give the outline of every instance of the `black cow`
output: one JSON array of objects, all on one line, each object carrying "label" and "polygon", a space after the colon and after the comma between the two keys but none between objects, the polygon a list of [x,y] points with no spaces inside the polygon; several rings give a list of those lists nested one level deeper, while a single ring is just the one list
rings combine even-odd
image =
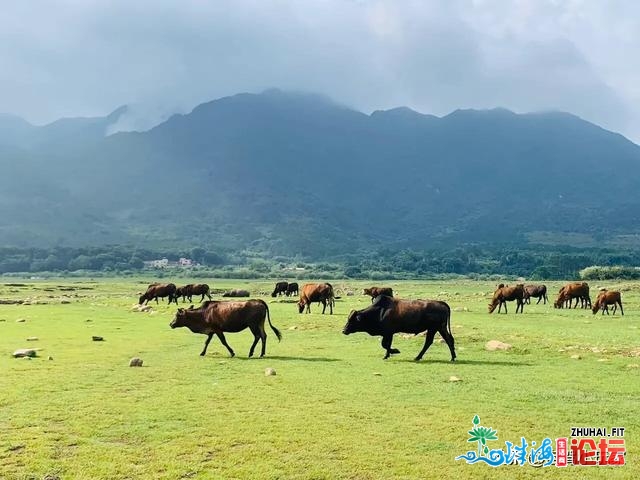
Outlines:
[{"label": "black cow", "polygon": [[370,307],[357,311],[351,311],[342,333],[346,335],[357,332],[365,332],[373,336],[382,336],[382,347],[387,351],[383,359],[387,359],[391,354],[401,353],[396,349],[391,347],[394,334],[400,332],[418,334],[427,331],[425,344],[414,360],[419,361],[432,343],[436,332],[438,332],[446,342],[451,352],[451,361],[455,360],[454,338],[450,328],[450,306],[445,302],[433,300],[401,300],[386,296],[378,296]]},{"label": "black cow", "polygon": [[288,296],[297,295],[299,294],[299,287],[298,283],[294,282],[288,284],[287,290],[285,294],[288,298]]},{"label": "black cow", "polygon": [[274,290],[271,295],[273,297],[284,294],[286,295],[288,287],[288,282],[276,282]]}]

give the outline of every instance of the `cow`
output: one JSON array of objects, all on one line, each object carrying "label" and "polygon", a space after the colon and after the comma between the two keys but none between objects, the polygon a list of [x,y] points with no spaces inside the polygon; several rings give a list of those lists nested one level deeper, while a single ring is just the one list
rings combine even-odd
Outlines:
[{"label": "cow", "polygon": [[177,305],[177,297],[175,297],[176,287],[172,282],[168,284],[151,284],[143,295],[140,296],[139,300],[139,304],[142,305],[143,303],[148,304],[149,300],[155,299],[158,304],[158,298],[168,297],[169,305],[173,300]]},{"label": "cow", "polygon": [[333,307],[335,303],[334,297],[334,293],[332,285],[328,283],[324,283],[320,284],[304,284],[300,293],[300,298],[298,303],[299,313],[302,314],[306,306],[306,312],[310,314],[310,304],[313,302],[319,302],[323,304],[323,309],[322,314],[324,314],[327,306],[328,305],[330,309],[330,314],[333,314]]},{"label": "cow", "polygon": [[566,305],[570,308],[573,299],[577,300],[572,308],[577,308],[578,301],[581,303],[581,308],[591,308],[592,305],[589,293],[589,285],[585,282],[573,282],[565,285],[560,289],[558,297],[554,304],[554,308],[562,308]]},{"label": "cow", "polygon": [[393,297],[393,292],[392,288],[388,287],[373,287],[369,288],[363,288],[363,295],[367,295],[371,296],[372,303],[375,298],[380,295],[384,295],[386,296]]},{"label": "cow", "polygon": [[181,296],[184,304],[185,298],[190,302],[192,302],[192,295],[201,295],[201,299],[200,302],[204,301],[204,297],[207,296],[211,301],[210,288],[208,284],[190,284],[177,288],[175,294],[176,299]]},{"label": "cow", "polygon": [[623,308],[621,300],[621,295],[619,291],[610,291],[605,289],[600,292],[597,297],[592,309],[593,314],[595,314],[601,309],[603,315],[605,312],[609,315],[608,305],[613,305],[613,315],[616,311],[619,304],[621,315],[624,315]]},{"label": "cow", "polygon": [[523,313],[524,301],[523,302],[524,294],[524,284],[518,284],[515,286],[506,286],[503,284],[499,284],[492,297],[492,301],[488,306],[488,310],[490,314],[494,312],[497,305],[498,309],[499,314],[503,305],[505,308],[505,313],[507,313],[507,301],[511,301],[516,300],[517,304],[516,309],[516,315],[519,309],[521,314]]},{"label": "cow", "polygon": [[250,348],[248,356],[252,357],[258,341],[262,340],[260,357],[265,356],[267,335],[264,327],[265,317],[280,342],[282,337],[281,332],[272,325],[267,304],[262,300],[249,300],[247,301],[206,301],[198,309],[189,309],[179,308],[169,327],[173,329],[185,326],[194,333],[208,335],[204,347],[200,355],[205,356],[207,348],[214,334],[218,336],[221,342],[227,349],[233,358],[235,353],[226,340],[223,332],[239,332],[249,327],[254,336],[254,340]]},{"label": "cow", "polygon": [[288,282],[277,282],[275,285],[274,292],[270,295],[274,298],[279,295],[286,294],[286,293],[288,289]]},{"label": "cow", "polygon": [[285,294],[287,297],[300,294],[299,293],[299,287],[298,283],[294,282],[288,284],[287,290]]},{"label": "cow", "polygon": [[393,335],[400,332],[414,334],[427,332],[424,346],[414,360],[419,361],[433,342],[436,332],[438,332],[446,342],[450,350],[452,363],[456,358],[454,343],[454,338],[451,332],[450,323],[451,310],[447,303],[435,300],[402,300],[388,296],[382,295],[375,298],[371,306],[359,311],[351,310],[346,324],[343,329],[343,334],[347,335],[357,332],[365,332],[372,336],[382,336],[382,348],[386,351],[384,359],[388,359],[390,355],[401,353],[398,349],[392,348]]},{"label": "cow", "polygon": [[250,296],[250,292],[246,290],[238,289],[234,289],[223,293],[222,297],[248,297]]},{"label": "cow", "polygon": [[548,299],[547,294],[547,287],[544,285],[526,285],[524,288],[524,295],[523,299],[525,303],[530,304],[530,298],[533,297],[538,298],[537,305],[541,300],[545,301],[542,303],[546,304]]}]

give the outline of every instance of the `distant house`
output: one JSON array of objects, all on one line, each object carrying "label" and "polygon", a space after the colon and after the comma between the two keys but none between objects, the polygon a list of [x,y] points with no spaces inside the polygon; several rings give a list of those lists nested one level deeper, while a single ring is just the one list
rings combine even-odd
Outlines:
[{"label": "distant house", "polygon": [[169,260],[166,258],[162,258],[164,259],[160,259],[149,261],[145,261],[144,263],[145,267],[156,268],[165,268],[169,266]]},{"label": "distant house", "polygon": [[185,267],[187,267],[194,266],[195,262],[188,258],[180,258],[178,262],[179,265]]}]

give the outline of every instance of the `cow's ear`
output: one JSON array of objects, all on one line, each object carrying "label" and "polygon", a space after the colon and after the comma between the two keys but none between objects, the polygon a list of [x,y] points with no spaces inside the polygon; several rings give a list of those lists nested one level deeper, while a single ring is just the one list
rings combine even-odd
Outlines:
[{"label": "cow's ear", "polygon": [[182,308],[178,308],[177,312],[180,313],[184,313],[184,309]]},{"label": "cow's ear", "polygon": [[189,310],[190,310],[194,309],[194,305],[192,305],[194,304],[190,305]]}]

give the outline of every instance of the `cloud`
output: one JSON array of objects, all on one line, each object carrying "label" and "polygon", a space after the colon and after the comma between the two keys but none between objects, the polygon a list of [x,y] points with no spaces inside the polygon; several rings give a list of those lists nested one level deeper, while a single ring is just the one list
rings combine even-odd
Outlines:
[{"label": "cloud", "polygon": [[121,128],[145,129],[175,112],[186,112],[199,103],[242,91],[259,91],[271,87],[319,92],[364,111],[406,105],[423,112],[443,115],[457,108],[504,106],[518,111],[558,109],[569,111],[640,141],[640,66],[627,55],[640,47],[640,4],[625,2],[530,0],[507,1],[319,0],[315,2],[246,0],[123,1],[71,0],[38,3],[38,9],[19,1],[7,4],[0,15],[0,108],[41,123],[63,116],[104,114],[121,104],[136,104],[122,122]]}]

